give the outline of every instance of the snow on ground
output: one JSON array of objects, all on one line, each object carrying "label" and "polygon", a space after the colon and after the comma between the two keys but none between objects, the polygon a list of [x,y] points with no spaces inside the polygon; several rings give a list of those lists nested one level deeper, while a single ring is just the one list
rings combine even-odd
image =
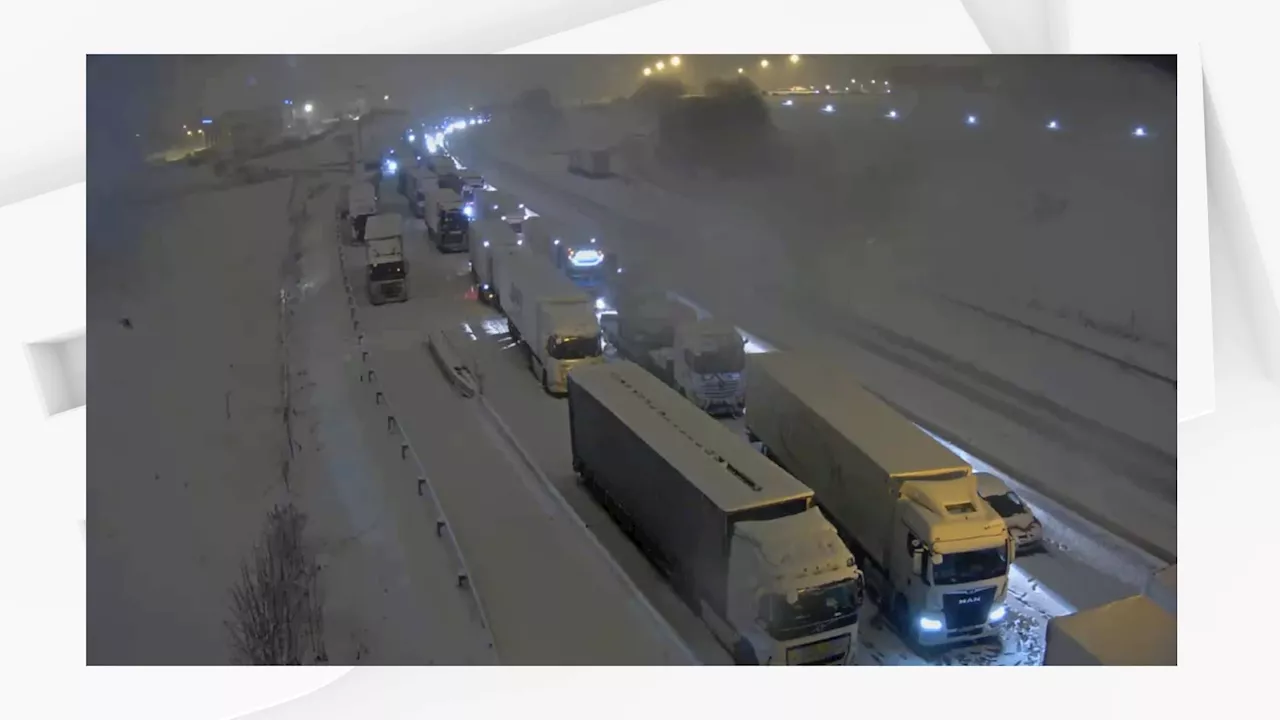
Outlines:
[{"label": "snow on ground", "polygon": [[239,562],[254,542],[279,484],[283,438],[279,417],[279,351],[276,322],[279,313],[280,263],[290,231],[287,212],[292,183],[286,180],[218,193],[197,194],[142,210],[130,232],[141,231],[137,237],[118,237],[119,226],[90,225],[89,236],[102,246],[118,241],[121,254],[112,265],[90,266],[88,320],[93,350],[88,375],[95,401],[87,408],[87,521],[88,525],[87,658],[91,664],[224,664],[230,660],[225,621],[229,590],[237,576]]},{"label": "snow on ground", "polygon": [[[897,328],[809,296],[795,297],[794,288],[807,285],[803,278],[784,283],[795,263],[782,242],[760,237],[762,224],[743,206],[726,213],[705,196],[679,197],[639,183],[595,182],[567,175],[558,157],[529,158],[510,148],[495,149],[477,141],[460,144],[464,159],[481,167],[496,184],[508,186],[539,212],[607,232],[623,245],[623,263],[629,271],[656,277],[725,318],[779,346],[828,348],[847,360],[863,382],[951,439],[975,450],[1055,500],[1148,550],[1169,557],[1176,552],[1176,502],[1170,496],[1176,461],[1088,417],[1009,382],[992,371],[938,350]],[[986,324],[981,347],[1011,348],[1010,357],[1025,349],[1027,337]],[[1144,402],[1141,389],[1130,391],[1125,403],[1134,407]],[[1076,377],[1084,397],[1090,384]],[[948,317],[949,325],[965,319]]]},{"label": "snow on ground", "polygon": [[374,433],[379,428],[351,366],[353,337],[342,337],[335,313],[345,305],[333,266],[332,195],[310,180],[290,178],[220,190],[210,189],[208,169],[169,167],[155,171],[167,182],[145,180],[132,189],[171,190],[143,193],[146,202],[124,201],[118,212],[90,213],[89,329],[94,349],[89,371],[95,402],[88,410],[87,658],[91,664],[225,664],[232,661],[227,630],[229,592],[272,504],[292,498],[310,517],[306,538],[315,548],[330,612],[326,619],[330,663],[461,663],[489,661],[485,639],[472,631],[472,613],[454,586],[452,571],[425,517],[396,495],[414,493],[413,478],[384,460],[398,451]]},{"label": "snow on ground", "polygon": [[[424,347],[427,329],[443,324],[458,328],[470,318],[483,325],[466,299],[466,255],[441,256],[427,246],[420,220],[407,222],[406,252],[410,269],[410,301],[373,307],[365,301],[360,248],[346,248],[348,277],[357,297],[357,311],[378,388],[384,391],[413,450],[418,453],[450,519],[492,626],[501,663],[515,664],[685,664],[691,661],[682,645],[596,550],[543,484],[477,404],[454,393]],[[406,212],[407,206],[388,182],[382,192],[383,210]]]}]

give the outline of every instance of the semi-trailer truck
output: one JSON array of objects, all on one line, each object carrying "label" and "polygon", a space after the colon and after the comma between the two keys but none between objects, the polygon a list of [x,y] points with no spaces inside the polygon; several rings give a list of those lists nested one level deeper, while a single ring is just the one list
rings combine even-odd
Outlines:
[{"label": "semi-trailer truck", "polygon": [[599,321],[605,341],[621,357],[643,367],[705,412],[717,416],[740,415],[745,404],[745,340],[731,324],[710,318],[699,318],[691,308],[656,290],[623,290],[618,293],[615,312],[602,314]]},{"label": "semi-trailer truck", "polygon": [[541,382],[545,391],[554,396],[567,391],[567,375],[572,367],[603,362],[600,333],[592,299],[541,258],[522,252],[493,253],[493,280],[497,290],[496,305],[507,318],[511,337],[525,348],[529,369]]},{"label": "semi-trailer truck", "polygon": [[851,553],[815,506],[813,491],[750,448],[744,440],[689,404],[640,367],[626,361],[574,369],[569,375],[569,417],[573,467],[585,485],[669,580],[680,597],[700,616],[738,664],[852,664],[864,587],[862,575]]},{"label": "semi-trailer truck", "polygon": [[508,225],[500,220],[490,219],[482,219],[473,222],[470,227],[471,237],[469,248],[472,279],[476,286],[479,299],[484,303],[498,305],[497,293],[493,278],[493,256],[498,253],[512,251],[521,246],[522,242]]},{"label": "semi-trailer truck", "polygon": [[816,491],[817,501],[854,553],[867,576],[870,592],[909,642],[931,647],[978,639],[997,633],[1004,618],[1009,569],[1014,555],[1014,544],[1001,517],[980,497],[971,467],[859,384],[837,366],[816,356],[787,352],[753,354],[747,359],[746,426],[749,440],[761,443],[763,452]]},{"label": "semi-trailer truck", "polygon": [[469,219],[465,214],[462,201],[458,194],[452,190],[428,187],[426,195],[428,199],[426,222],[428,235],[442,252],[459,252],[468,250],[469,226]]},{"label": "semi-trailer truck", "polygon": [[402,231],[404,219],[397,212],[373,215],[366,224],[365,239],[367,250],[367,276],[368,294],[372,304],[379,305],[391,301],[403,302],[408,300],[407,269],[403,253]]}]

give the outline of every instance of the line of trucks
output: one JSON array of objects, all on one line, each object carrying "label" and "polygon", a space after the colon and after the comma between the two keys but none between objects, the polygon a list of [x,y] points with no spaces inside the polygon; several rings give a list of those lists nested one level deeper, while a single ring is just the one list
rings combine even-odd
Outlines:
[{"label": "line of trucks", "polygon": [[814,357],[789,352],[750,355],[747,372],[747,438],[739,437],[638,364],[624,361],[576,367],[567,377],[573,467],[590,490],[661,571],[739,663],[789,664],[852,663],[864,589],[912,645],[936,646],[993,636],[1002,625],[1014,544],[1001,518],[980,498],[972,468],[844,374]]},{"label": "line of trucks", "polygon": [[[858,623],[868,598],[913,646],[943,646],[997,635],[1005,620],[1009,573],[1018,547],[1009,525],[985,498],[996,492],[970,466],[823,357],[791,351],[746,355],[742,337],[732,325],[705,318],[670,295],[613,277],[614,311],[598,315],[604,303],[587,292],[605,282],[593,265],[576,278],[559,258],[573,259],[575,247],[593,250],[594,239],[574,241],[540,217],[526,218],[518,229],[504,216],[485,216],[467,224],[471,273],[481,299],[505,315],[512,339],[524,348],[530,371],[548,393],[567,396],[573,466],[577,476],[740,664],[851,664],[856,653]],[[1113,608],[1054,619],[1049,626],[1045,664],[1125,664],[1098,648],[1116,647],[1116,621],[1165,628],[1142,595]],[[713,415],[744,415],[745,438],[730,430]],[[375,214],[365,224],[366,242],[383,224]],[[617,357],[606,363],[606,344]]]}]

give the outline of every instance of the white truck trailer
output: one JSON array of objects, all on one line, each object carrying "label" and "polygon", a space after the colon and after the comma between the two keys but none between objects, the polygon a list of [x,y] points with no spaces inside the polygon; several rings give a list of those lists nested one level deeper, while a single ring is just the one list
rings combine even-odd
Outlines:
[{"label": "white truck trailer", "polygon": [[366,225],[365,236],[367,255],[367,276],[368,294],[372,304],[378,305],[393,301],[403,302],[408,300],[407,269],[403,253],[403,217],[396,213],[386,213],[372,216]]},{"label": "white truck trailer", "polygon": [[493,278],[493,256],[497,253],[514,250],[522,245],[522,241],[506,223],[493,219],[482,219],[473,222],[470,227],[471,239],[469,243],[469,250],[472,279],[476,286],[479,299],[486,304],[498,304],[497,294]]},{"label": "white truck trailer", "polygon": [[524,253],[493,253],[493,280],[497,290],[497,306],[507,318],[512,339],[525,346],[530,370],[549,394],[561,394],[567,391],[567,374],[575,366],[603,362],[599,325],[596,319],[593,300],[541,258]]},{"label": "white truck trailer", "polygon": [[340,217],[348,224],[350,241],[358,244],[364,242],[364,235],[365,227],[369,217],[377,214],[377,195],[373,184],[354,177],[352,183],[347,189],[344,206]]},{"label": "white truck trailer", "polygon": [[1049,666],[1177,666],[1177,624],[1175,615],[1168,612],[1149,596],[1135,595],[1094,608],[1050,619],[1048,623],[1043,664]]},{"label": "white truck trailer", "polygon": [[1003,520],[979,495],[971,467],[860,385],[837,366],[813,356],[779,352],[750,355],[747,362],[746,423],[749,440],[761,442],[764,452],[814,490],[819,503],[854,553],[867,576],[870,590],[907,641],[930,647],[995,635],[1005,616],[1005,601],[1014,546]]},{"label": "white truck trailer", "polygon": [[814,505],[814,492],[767,460],[735,434],[689,404],[647,372],[628,361],[575,369],[569,376],[569,415],[574,469],[594,495],[625,529],[739,664],[852,664],[857,646],[857,629],[863,594],[863,576],[835,530]]}]

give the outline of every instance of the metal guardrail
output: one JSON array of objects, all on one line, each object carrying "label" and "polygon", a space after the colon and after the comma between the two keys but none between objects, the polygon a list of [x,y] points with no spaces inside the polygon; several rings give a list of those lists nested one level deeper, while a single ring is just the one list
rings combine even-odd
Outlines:
[{"label": "metal guardrail", "polygon": [[489,416],[510,447],[515,450],[523,462],[555,500],[566,517],[570,518],[588,539],[592,546],[607,563],[611,571],[652,617],[669,642],[682,653],[690,665],[703,665],[701,661],[666,618],[658,611],[611,554],[546,475],[493,406],[487,401],[482,388],[476,396],[481,407]]},{"label": "metal guardrail", "polygon": [[467,564],[465,557],[434,486],[409,438],[408,432],[396,415],[394,407],[384,391],[377,389],[379,384],[376,369],[371,366],[369,350],[365,344],[351,284],[346,272],[342,230],[340,222],[336,224],[336,247],[349,313],[363,369],[360,380],[373,390],[375,404],[386,407],[386,427],[389,435],[398,433],[401,441],[400,458],[403,462],[411,459],[417,471],[417,491],[419,496],[427,495],[434,507],[436,537],[447,540],[458,565],[457,586],[466,588],[472,596],[481,626],[488,639],[488,647],[493,653],[496,661],[500,664],[500,656],[477,584]]}]

